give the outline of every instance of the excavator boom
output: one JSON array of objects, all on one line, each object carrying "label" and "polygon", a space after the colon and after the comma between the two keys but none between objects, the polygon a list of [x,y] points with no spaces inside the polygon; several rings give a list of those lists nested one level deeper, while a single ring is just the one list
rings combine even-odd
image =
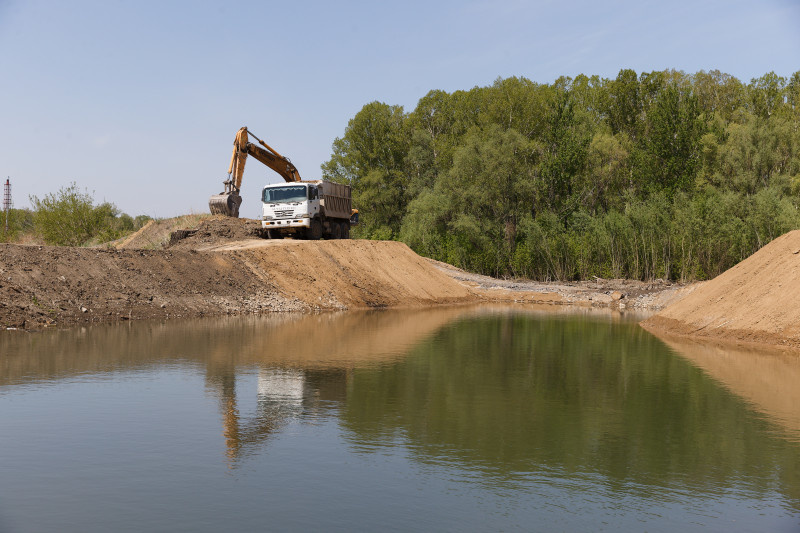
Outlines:
[{"label": "excavator boom", "polygon": [[[221,194],[210,196],[209,207],[212,214],[219,214],[238,218],[242,199],[239,195],[247,156],[251,156],[283,177],[286,182],[294,182],[302,180],[299,173],[290,160],[280,154],[248,130],[246,126],[237,131],[234,143],[233,152],[228,172],[228,179],[223,182],[225,188]],[[253,137],[261,146],[249,142],[249,136]]]}]

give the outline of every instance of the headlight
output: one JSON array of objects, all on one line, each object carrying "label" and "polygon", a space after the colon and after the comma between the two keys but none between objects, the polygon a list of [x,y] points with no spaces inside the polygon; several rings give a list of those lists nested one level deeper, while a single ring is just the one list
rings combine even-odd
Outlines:
[{"label": "headlight", "polygon": [[263,215],[263,220],[273,220],[273,218],[274,217],[265,215],[264,217]]},{"label": "headlight", "polygon": [[295,217],[300,218],[310,218],[310,215],[307,213],[298,213],[300,214],[295,214]]}]

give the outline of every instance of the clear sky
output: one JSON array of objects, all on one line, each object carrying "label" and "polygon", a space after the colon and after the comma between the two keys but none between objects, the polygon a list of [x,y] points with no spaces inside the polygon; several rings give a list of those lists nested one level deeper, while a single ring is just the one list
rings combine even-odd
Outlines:
[{"label": "clear sky", "polygon": [[[0,177],[11,176],[15,207],[30,207],[29,195],[43,196],[73,182],[132,215],[163,217],[207,211],[208,196],[221,192],[236,130],[245,125],[294,162],[304,179],[320,178],[320,165],[330,157],[331,144],[365,103],[377,100],[411,109],[430,89],[456,90],[488,85],[499,77],[521,76],[547,84],[562,75],[594,74],[613,79],[623,67],[641,72],[672,68],[689,72],[718,69],[746,81],[772,71],[787,77],[800,68],[800,0],[608,0],[333,2],[87,0],[53,1],[0,0]],[[260,213],[260,188],[282,179],[252,159],[244,175],[242,216],[257,218]]]}]

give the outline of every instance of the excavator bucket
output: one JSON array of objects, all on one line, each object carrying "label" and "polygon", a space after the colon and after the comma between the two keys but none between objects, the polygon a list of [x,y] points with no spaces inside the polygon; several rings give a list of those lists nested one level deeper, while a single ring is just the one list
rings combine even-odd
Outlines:
[{"label": "excavator bucket", "polygon": [[238,218],[239,216],[239,208],[242,202],[242,197],[235,193],[224,193],[222,194],[210,196],[209,207],[211,213]]}]

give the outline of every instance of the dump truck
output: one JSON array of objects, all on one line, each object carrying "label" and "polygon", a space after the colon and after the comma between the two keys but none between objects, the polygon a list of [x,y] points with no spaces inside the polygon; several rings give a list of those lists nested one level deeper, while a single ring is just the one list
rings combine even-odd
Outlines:
[{"label": "dump truck", "polygon": [[316,180],[264,186],[262,193],[262,225],[270,238],[281,238],[291,236],[314,240],[322,238],[347,239],[350,235],[350,226],[358,223],[358,211],[352,208],[351,191],[350,186],[325,180]]},{"label": "dump truck", "polygon": [[[325,180],[303,181],[298,171],[288,158],[283,156],[243,126],[236,134],[227,180],[223,181],[224,189],[220,194],[211,196],[209,206],[211,213],[239,217],[239,208],[242,202],[240,191],[247,156],[253,157],[283,177],[286,184],[266,185],[262,191],[262,226],[270,238],[280,238],[290,236],[315,240],[322,238],[349,238],[351,226],[358,224],[358,210],[352,207],[350,186]],[[253,137],[261,146],[249,142],[249,137]]]}]

